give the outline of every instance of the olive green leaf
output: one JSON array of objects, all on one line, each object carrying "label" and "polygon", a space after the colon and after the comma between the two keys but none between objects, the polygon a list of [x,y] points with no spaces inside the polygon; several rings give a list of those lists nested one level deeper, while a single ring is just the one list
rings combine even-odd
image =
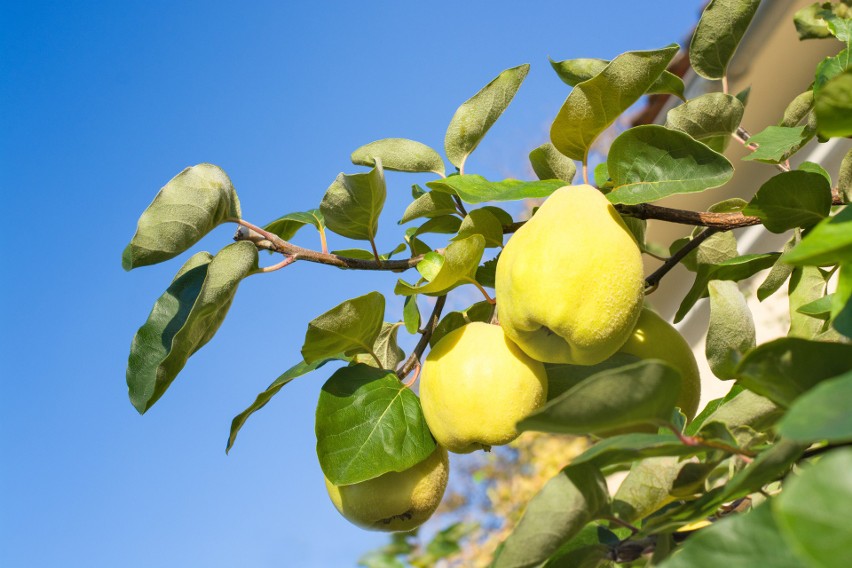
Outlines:
[{"label": "olive green leaf", "polygon": [[731,139],[731,135],[737,128],[741,122],[744,111],[744,106],[736,97],[721,93],[708,93],[692,99],[668,111],[665,124],[667,128],[679,130],[684,132],[718,152],[723,152]]},{"label": "olive green leaf", "polygon": [[[572,87],[597,75],[611,62],[607,60],[590,58],[579,58],[561,61],[550,60],[550,64],[561,80]],[[668,71],[664,71],[647,90],[646,94],[670,94],[684,100],[684,86],[682,78]]]},{"label": "olive green leaf", "polygon": [[445,135],[445,152],[451,163],[463,172],[466,159],[475,149],[490,128],[507,108],[529,71],[529,64],[524,64],[504,71],[458,108],[452,118]]},{"label": "olive green leaf", "polygon": [[[392,323],[384,322],[378,335],[374,343],[371,354],[362,353],[355,356],[353,360],[358,363],[362,363],[384,369],[395,370],[405,357],[405,353],[399,346],[397,340],[398,331],[403,323]],[[378,361],[372,357],[374,353]]]},{"label": "olive green leaf", "polygon": [[446,215],[457,214],[456,205],[451,195],[447,193],[439,191],[431,191],[423,194],[416,198],[412,203],[408,205],[401,218],[398,224],[403,224],[415,219],[424,217],[431,218]]},{"label": "olive green leaf", "polygon": [[286,371],[268,386],[266,390],[260,393],[252,404],[232,420],[229,437],[226,448],[227,454],[233,446],[238,433],[251,415],[265,406],[283,387],[294,379],[309,373],[332,361],[349,359],[342,354],[336,356],[318,360],[310,364],[301,361]]},{"label": "olive green leaf", "polygon": [[725,157],[683,132],[656,125],[644,125],[626,130],[613,141],[607,160],[608,172],[614,187],[607,197],[612,203],[635,204],[658,200],[669,195],[699,192],[725,184],[733,176],[733,167]]},{"label": "olive green leaf", "polygon": [[215,165],[203,163],[186,169],[170,180],[159,192],[140,217],[135,235],[122,253],[122,265],[125,270],[158,263],[172,258],[187,250],[218,225],[227,221],[239,219],[241,215],[239,202],[235,189],[225,172]]},{"label": "olive green leaf", "polygon": [[334,485],[348,485],[374,478],[391,471],[403,471],[428,458],[435,449],[435,444],[424,418],[418,397],[399,380],[395,373],[361,364],[356,364],[336,371],[323,386],[319,398],[316,414],[317,453],[323,473]]},{"label": "olive green leaf", "polygon": [[413,334],[417,333],[420,328],[421,322],[421,317],[415,295],[405,297],[403,311],[403,317],[406,330],[408,333]]},{"label": "olive green leaf", "polygon": [[795,267],[791,275],[788,291],[788,298],[790,313],[790,327],[788,333],[788,337],[800,337],[806,339],[814,339],[824,330],[825,324],[824,320],[799,311],[799,308],[809,304],[825,295],[826,283],[825,277],[819,268],[810,266],[804,267]]},{"label": "olive green leaf", "polygon": [[380,159],[370,172],[358,174],[339,174],[327,190],[321,202],[320,209],[328,228],[335,233],[348,238],[360,240],[373,240],[378,230],[378,220],[386,198],[386,188],[384,175]]},{"label": "olive green leaf", "polygon": [[458,234],[450,240],[454,241],[463,239],[474,234],[478,234],[484,236],[486,248],[491,247],[501,247],[503,244],[503,226],[499,219],[492,212],[485,208],[471,210],[463,221],[458,229]]},{"label": "olive green leaf", "polygon": [[821,89],[815,103],[814,110],[816,118],[818,132],[825,137],[845,137],[852,136],[852,69],[848,69],[829,80]]},{"label": "olive green leaf", "polygon": [[644,94],[663,72],[678,50],[678,46],[674,44],[658,50],[629,52],[619,55],[595,76],[576,85],[565,101],[551,127],[551,141],[561,153],[575,160],[587,162],[590,148],[599,135],[622,113]]},{"label": "olive green leaf", "polygon": [[852,414],[845,405],[837,402],[852,400],[852,372],[848,372],[835,378],[822,382],[796,400],[778,424],[778,433],[785,438],[808,444],[821,441],[832,443],[843,443],[852,442]]},{"label": "olive green leaf", "polygon": [[797,126],[806,118],[813,108],[814,102],[814,94],[812,88],[795,97],[788,105],[785,109],[783,116],[778,126],[789,127],[793,127]]},{"label": "olive green leaf", "polygon": [[784,262],[784,255],[791,250],[800,241],[800,238],[798,230],[784,246],[782,250],[782,255],[778,258],[763,282],[760,285],[757,290],[757,298],[761,302],[778,290],[790,276],[793,270],[793,266]]},{"label": "olive green leaf", "polygon": [[757,149],[741,159],[748,161],[753,160],[773,164],[777,164],[785,161],[802,147],[813,135],[806,126],[787,127],[781,126],[768,126],[762,131],[750,137],[748,143],[758,145]]},{"label": "olive green leaf", "polygon": [[708,79],[720,79],[726,74],[728,65],[735,52],[759,5],[761,0],[711,0],[703,12],[692,38],[689,48],[690,63],[697,74]]},{"label": "olive green leaf", "polygon": [[710,319],[706,341],[706,354],[708,363],[714,375],[723,380],[735,379],[734,370],[742,355],[756,345],[756,334],[753,318],[743,295],[734,281],[712,280],[708,284],[710,303]]},{"label": "olive green leaf", "polygon": [[847,206],[835,216],[823,220],[812,229],[793,250],[784,254],[783,261],[790,264],[799,266],[808,265],[822,266],[852,261],[852,207]]},{"label": "olive green leaf", "polygon": [[385,298],[378,292],[371,292],[365,295],[347,300],[309,322],[301,352],[305,363],[310,364],[322,359],[326,359],[341,353],[348,357],[363,353],[372,354],[374,344],[382,329],[385,307]]},{"label": "olive green leaf", "polygon": [[852,201],[852,149],[850,149],[842,160],[838,176],[838,189],[845,203]]},{"label": "olive green leaf", "polygon": [[486,301],[482,301],[474,304],[462,311],[453,311],[446,314],[437,325],[430,338],[430,347],[433,347],[448,333],[471,322],[489,322],[493,316],[494,310],[494,306]]},{"label": "olive green leaf", "polygon": [[204,251],[194,255],[184,264],[166,291],[156,302],[146,322],[137,332],[131,344],[126,376],[131,403],[142,415],[163,395],[191,356],[210,340],[223,322],[232,302],[240,281],[258,268],[258,252],[253,243],[242,241],[226,246],[214,257]]},{"label": "olive green leaf", "polygon": [[413,285],[398,279],[394,292],[399,295],[406,296],[416,294],[441,295],[458,286],[468,283],[473,283],[476,270],[485,248],[485,238],[477,233],[466,238],[453,242],[441,253],[434,251],[427,253],[417,266],[417,270],[427,283]]},{"label": "olive green leaf", "polygon": [[351,160],[353,164],[375,167],[377,157],[380,161],[385,170],[408,172],[433,172],[443,177],[445,172],[444,163],[440,156],[434,149],[417,141],[401,138],[388,138],[375,141],[360,147],[351,154]]},{"label": "olive green leaf", "polygon": [[540,492],[528,503],[525,513],[512,533],[504,543],[493,563],[494,568],[523,568],[539,566],[568,541],[580,532],[587,523],[608,512],[610,500],[604,477],[597,468],[587,465],[572,466],[566,468],[546,483]]},{"label": "olive green leaf", "polygon": [[292,239],[299,229],[309,224],[321,231],[325,228],[325,222],[322,213],[317,209],[312,209],[307,211],[290,213],[282,216],[265,226],[263,229],[274,234],[286,241]]},{"label": "olive green leaf", "polygon": [[433,190],[458,195],[465,203],[476,204],[491,201],[511,201],[532,198],[543,198],[548,196],[556,190],[566,185],[564,181],[558,180],[526,181],[511,179],[507,179],[497,182],[492,182],[479,175],[459,175],[429,182],[425,184]]},{"label": "olive green leaf", "polygon": [[829,215],[832,199],[830,184],[821,174],[808,171],[795,170],[783,172],[771,178],[760,187],[754,197],[743,211],[743,214],[758,217],[767,229],[774,233],[781,233],[797,227],[806,228],[813,226]]},{"label": "olive green leaf", "polygon": [[532,167],[537,177],[541,180],[559,179],[569,185],[576,174],[576,166],[574,161],[558,152],[554,146],[548,142],[530,151],[529,158]]}]

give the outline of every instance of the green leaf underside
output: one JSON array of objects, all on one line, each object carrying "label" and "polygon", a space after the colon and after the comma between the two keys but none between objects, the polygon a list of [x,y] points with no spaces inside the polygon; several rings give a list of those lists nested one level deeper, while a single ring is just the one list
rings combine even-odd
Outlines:
[{"label": "green leaf underside", "polygon": [[426,254],[424,258],[416,267],[427,282],[419,285],[413,285],[398,279],[394,292],[399,295],[407,296],[417,294],[440,295],[460,285],[472,282],[485,247],[485,238],[477,233],[466,238],[452,242],[445,250],[443,255],[433,251]]},{"label": "green leaf underside", "polygon": [[635,356],[619,352],[604,361],[595,365],[577,365],[545,363],[545,367],[548,379],[548,401],[553,400],[587,378],[600,372],[618,368],[637,362],[639,358]]},{"label": "green leaf underside", "polygon": [[[551,66],[563,82],[573,87],[582,82],[592,78],[603,70],[611,62],[607,60],[591,58],[579,58],[559,61],[550,60]],[[682,78],[668,71],[664,71],[647,90],[645,94],[670,94],[684,100],[684,86]]]},{"label": "green leaf underside", "polygon": [[852,373],[848,372],[837,377],[818,384],[795,401],[778,425],[778,433],[785,438],[805,443],[824,441],[831,443],[843,443],[852,442],[852,415],[844,405],[837,402],[852,400]]},{"label": "green leaf underside", "polygon": [[[399,346],[397,342],[398,330],[402,323],[392,323],[384,322],[373,346],[371,355],[363,353],[355,356],[353,361],[384,369],[395,370],[405,357],[405,353]],[[378,361],[373,358],[373,354],[377,355]]]},{"label": "green leaf underside", "polygon": [[740,123],[744,112],[744,106],[736,97],[722,93],[708,93],[694,98],[668,111],[665,125],[667,128],[679,130],[688,134],[693,138],[705,144],[717,152],[723,152],[731,138],[731,134],[736,130]]},{"label": "green leaf underside", "polygon": [[835,216],[825,219],[815,226],[793,250],[784,254],[782,261],[794,265],[814,265],[821,266],[843,262],[852,262],[852,208],[847,206]]},{"label": "green leaf underside", "polygon": [[286,371],[268,386],[266,390],[260,393],[252,404],[239,414],[232,420],[228,442],[226,448],[227,454],[234,445],[238,433],[251,415],[265,406],[283,387],[294,379],[309,373],[317,369],[334,360],[348,360],[342,353],[337,356],[315,361],[310,364],[301,361]]},{"label": "green leaf underside", "polygon": [[806,126],[787,127],[779,126],[769,126],[759,133],[754,135],[747,141],[751,144],[757,144],[758,148],[748,155],[741,159],[746,160],[752,160],[774,164],[781,163],[787,159],[801,147],[803,143],[809,139],[811,134],[806,131]]},{"label": "green leaf underside", "polygon": [[156,302],[146,322],[137,332],[131,344],[126,377],[131,402],[140,413],[147,411],[166,391],[191,356],[211,339],[223,321],[232,302],[239,283],[246,276],[257,270],[258,254],[253,243],[243,241],[226,246],[214,257],[205,252],[195,254],[184,264],[166,291]]},{"label": "green leaf underside", "polygon": [[763,301],[777,291],[787,280],[790,276],[794,267],[784,261],[784,255],[791,250],[799,241],[798,232],[785,244],[782,250],[782,255],[778,258],[768,274],[757,290],[757,297],[759,301]]},{"label": "green leaf underside", "polygon": [[733,176],[733,167],[726,158],[683,132],[656,125],[645,125],[632,128],[621,134],[612,144],[607,160],[609,176],[613,181],[614,188],[607,196],[612,203],[634,204],[658,200],[669,195],[699,192],[725,184]]},{"label": "green leaf underside", "polygon": [[373,240],[378,230],[378,220],[386,198],[385,178],[381,164],[377,164],[370,172],[358,174],[339,174],[327,190],[319,207],[328,229],[344,237],[359,240]]},{"label": "green leaf underside", "polygon": [[678,51],[678,46],[673,44],[658,50],[630,52],[619,55],[597,75],[576,85],[565,101],[551,127],[551,142],[563,154],[575,160],[586,162],[590,148],[599,135],[646,92],[662,73]]},{"label": "green leaf underside", "polygon": [[705,295],[710,280],[729,280],[740,281],[752,276],[762,270],[772,267],[780,254],[776,253],[766,253],[760,254],[744,255],[712,265],[708,264],[699,264],[695,281],[682,302],[674,318],[675,323],[680,322],[698,300]]},{"label": "green leaf underside", "polygon": [[736,370],[738,382],[747,388],[783,406],[788,406],[799,396],[822,381],[835,377],[852,370],[852,345],[829,342],[811,341],[799,338],[780,338],[757,347],[748,353],[739,364]]},{"label": "green leaf underside", "polygon": [[359,364],[337,370],[322,388],[317,408],[316,433],[319,462],[326,477],[335,485],[348,485],[368,480],[391,471],[403,471],[426,459],[435,450],[435,443],[423,417],[419,400],[413,392],[402,384],[394,373]]},{"label": "green leaf underside", "polygon": [[428,192],[416,198],[405,210],[399,223],[403,224],[415,219],[425,217],[430,218],[457,213],[455,202],[450,194],[438,191],[439,192]]},{"label": "green leaf underside", "polygon": [[306,225],[310,224],[319,230],[323,229],[325,225],[322,213],[317,209],[313,209],[308,211],[291,213],[282,216],[265,226],[263,229],[277,235],[287,241],[291,240],[299,230]]},{"label": "green leaf underside", "polygon": [[688,456],[706,452],[706,448],[685,445],[673,434],[655,434],[634,433],[614,436],[601,440],[577,457],[572,460],[572,464],[590,463],[596,467],[601,468],[617,464],[630,462],[651,457],[670,456]]},{"label": "green leaf underside", "polygon": [[309,323],[301,353],[305,362],[309,364],[319,360],[329,358],[341,353],[348,357],[363,353],[370,353],[375,342],[382,328],[385,308],[385,299],[379,292],[372,292],[362,296],[347,300],[316,318]]},{"label": "green leaf underside", "polygon": [[848,547],[852,539],[852,526],[848,522],[849,504],[852,500],[852,478],[849,474],[852,469],[852,451],[847,447],[830,452],[818,462],[803,468],[800,475],[790,480],[777,498],[773,508],[779,527],[794,551],[812,566],[843,567],[852,565],[852,548]]},{"label": "green leaf underside", "polygon": [[[520,422],[517,428],[522,431],[532,430],[548,432],[577,434],[600,433],[638,424],[658,424],[667,422],[674,408],[680,391],[681,379],[679,372],[661,361],[652,359],[641,361],[622,367],[602,371],[583,380]],[[630,389],[619,388],[628,383],[632,385]]]},{"label": "green leaf underside", "polygon": [[239,200],[230,179],[219,167],[206,163],[187,168],[169,181],[158,193],[139,219],[136,232],[122,254],[122,265],[125,270],[158,263],[172,258],[187,250],[218,225],[229,220],[239,219],[241,215]]},{"label": "green leaf underside", "polygon": [[723,380],[735,378],[734,370],[742,355],[756,345],[756,333],[753,319],[744,297],[734,281],[711,280],[708,285],[710,301],[710,319],[706,341],[707,361],[714,375]]},{"label": "green leaf underside", "polygon": [[796,311],[802,314],[808,315],[812,317],[827,317],[831,314],[831,309],[833,294],[829,294],[807,303],[799,307]]},{"label": "green leaf underside", "polygon": [[735,52],[759,5],[761,0],[712,0],[704,10],[692,38],[689,48],[690,63],[697,74],[707,79],[720,79],[726,74],[728,65]]},{"label": "green leaf underside", "polygon": [[568,183],[561,180],[527,181],[508,179],[496,182],[492,182],[479,175],[458,175],[444,179],[427,182],[427,186],[436,191],[458,195],[464,202],[472,204],[494,201],[511,201],[532,198],[545,198]]},{"label": "green leaf underside", "polygon": [[503,244],[503,226],[499,219],[491,212],[485,208],[481,208],[470,211],[463,221],[458,229],[458,234],[450,240],[456,241],[463,239],[475,234],[481,235],[485,240],[485,247],[501,247]]},{"label": "green leaf underside", "polygon": [[774,233],[781,233],[797,227],[807,228],[816,224],[829,215],[832,199],[830,183],[826,178],[818,173],[798,170],[781,173],[771,178],[760,187],[755,196],[743,211],[745,215],[757,216],[768,230]]},{"label": "green leaf underside", "polygon": [[443,160],[435,150],[428,146],[417,141],[401,138],[387,138],[370,143],[360,147],[351,154],[352,164],[374,167],[376,163],[376,157],[380,160],[383,168],[387,170],[407,172],[433,172],[443,177],[445,170]]},{"label": "green leaf underside", "polygon": [[564,181],[566,184],[570,184],[576,173],[576,165],[571,159],[559,153],[557,149],[550,143],[546,143],[531,151],[529,155],[529,159],[532,167],[537,177],[541,180],[549,180],[556,179]]},{"label": "green leaf underside", "polygon": [[830,79],[819,92],[819,96],[816,100],[814,110],[819,133],[826,137],[845,137],[852,136],[852,68]]},{"label": "green leaf underside", "polygon": [[546,483],[540,492],[529,502],[522,518],[502,547],[494,561],[493,568],[523,568],[539,566],[563,545],[576,535],[591,521],[608,510],[609,496],[604,478],[595,467],[573,465],[566,468]]},{"label": "green leaf underside", "polygon": [[490,128],[507,108],[529,71],[529,64],[524,64],[504,71],[458,108],[451,120],[445,135],[445,152],[451,163],[462,170],[467,157],[473,152]]}]

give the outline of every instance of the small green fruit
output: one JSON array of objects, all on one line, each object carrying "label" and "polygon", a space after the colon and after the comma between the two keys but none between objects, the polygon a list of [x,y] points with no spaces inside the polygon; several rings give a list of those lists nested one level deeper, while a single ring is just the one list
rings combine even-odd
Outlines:
[{"label": "small green fruit", "polygon": [[410,531],[424,523],[436,510],[446,489],[449,471],[447,450],[439,446],[427,459],[402,472],[388,472],[376,478],[350,485],[336,486],[326,479],[326,487],[333,504],[344,517],[354,524],[367,530],[388,531]]},{"label": "small green fruit", "polygon": [[631,334],[641,311],[644,294],[643,265],[639,248],[620,216],[602,193],[590,185],[561,187],[549,197],[532,218],[510,238],[499,258],[496,271],[496,293],[500,322],[507,336],[530,356],[539,361],[580,365],[593,365],[605,360],[619,350]]},{"label": "small green fruit", "polygon": [[425,419],[438,443],[453,452],[466,453],[508,443],[517,437],[516,423],[543,405],[547,397],[547,376],[543,364],[529,357],[505,335],[500,326],[474,322],[447,333],[432,349],[424,362],[420,380],[420,396]]}]

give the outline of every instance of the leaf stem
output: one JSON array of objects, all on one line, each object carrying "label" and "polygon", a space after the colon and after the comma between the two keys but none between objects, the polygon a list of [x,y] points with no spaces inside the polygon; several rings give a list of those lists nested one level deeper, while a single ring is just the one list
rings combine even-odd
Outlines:
[{"label": "leaf stem", "polygon": [[402,366],[397,372],[397,376],[401,379],[405,378],[415,367],[420,365],[420,360],[433,334],[438,322],[447,298],[446,294],[437,298],[435,305],[424,327],[421,338],[408,358]]},{"label": "leaf stem", "polygon": [[380,258],[375,242],[374,237],[371,236],[369,240],[376,262],[380,265],[382,264],[382,260]]},{"label": "leaf stem", "polygon": [[276,271],[281,269],[295,262],[296,258],[295,256],[286,256],[282,261],[274,265],[267,267],[262,268],[258,271],[261,273],[267,273]]},{"label": "leaf stem", "polygon": [[461,200],[457,195],[453,194],[452,196],[455,203],[456,208],[462,217],[466,217],[468,214]]},{"label": "leaf stem", "polygon": [[320,226],[318,230],[319,231],[321,246],[321,252],[324,254],[328,254],[328,250],[327,239],[325,229],[323,226]]},{"label": "leaf stem", "polygon": [[587,184],[589,183],[588,172],[588,166],[586,161],[584,160],[582,164],[582,175],[584,183]]},{"label": "leaf stem", "polygon": [[729,92],[728,79],[727,74],[724,74],[721,79],[722,86],[722,90],[723,94],[728,94]]}]

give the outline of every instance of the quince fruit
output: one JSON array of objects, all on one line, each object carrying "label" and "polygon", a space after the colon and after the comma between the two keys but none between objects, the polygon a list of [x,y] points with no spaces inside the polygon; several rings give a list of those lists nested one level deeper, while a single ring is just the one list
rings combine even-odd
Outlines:
[{"label": "quince fruit", "polygon": [[617,352],[627,340],[639,317],[644,297],[643,262],[636,241],[617,212],[602,193],[590,185],[561,187],[551,195],[531,218],[510,238],[498,260],[496,272],[496,294],[500,323],[508,337],[530,356],[539,361],[580,365],[595,365]]},{"label": "quince fruit", "polygon": [[390,532],[399,531],[410,531],[424,523],[437,509],[447,486],[449,467],[447,450],[439,446],[427,459],[402,472],[389,472],[375,478],[351,485],[337,486],[325,479],[326,487],[333,504],[347,520],[364,529]]},{"label": "quince fruit", "polygon": [[699,369],[693,352],[686,340],[672,325],[650,309],[646,308],[641,311],[638,322],[632,333],[619,351],[645,359],[655,358],[670,364],[681,373],[682,379],[680,395],[676,404],[690,421],[694,418],[699,404],[701,385]]},{"label": "quince fruit", "polygon": [[478,449],[488,450],[491,446],[505,444],[517,438],[516,423],[543,405],[547,398],[547,375],[543,364],[529,357],[505,335],[500,326],[479,322],[473,322],[452,331],[440,339],[425,359],[420,380],[420,398],[425,419],[437,443],[456,453],[469,453]]}]

